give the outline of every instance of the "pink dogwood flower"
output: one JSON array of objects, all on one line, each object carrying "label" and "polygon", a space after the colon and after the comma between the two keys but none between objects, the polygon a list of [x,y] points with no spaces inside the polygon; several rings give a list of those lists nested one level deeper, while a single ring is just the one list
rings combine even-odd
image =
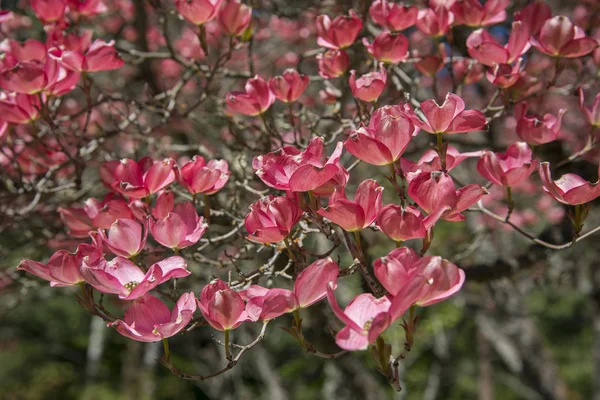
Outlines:
[{"label": "pink dogwood flower", "polygon": [[395,106],[385,106],[378,109],[372,114],[368,127],[362,127],[352,133],[344,143],[346,150],[359,159],[373,165],[386,165],[391,164],[398,160],[405,150],[413,136],[419,133],[419,128],[413,125],[412,120],[405,107],[401,105]]},{"label": "pink dogwood flower", "polygon": [[63,18],[66,6],[66,1],[62,0],[32,0],[30,4],[36,16],[45,24],[49,24],[55,22]]},{"label": "pink dogwood flower", "polygon": [[474,204],[487,194],[487,190],[482,186],[475,184],[468,185],[458,190],[455,189],[455,185],[453,180],[447,173],[439,171],[432,172],[422,172],[411,180],[408,187],[408,194],[420,207],[428,213],[432,213],[442,208],[448,207],[449,209],[443,214],[442,218],[449,221],[462,221],[466,217],[460,213]]},{"label": "pink dogwood flower", "polygon": [[232,36],[241,36],[250,24],[252,16],[252,8],[235,0],[227,1],[227,2],[219,13],[218,18],[219,25],[223,31]]},{"label": "pink dogwood flower", "polygon": [[495,64],[511,64],[528,51],[531,46],[529,40],[531,35],[528,26],[520,20],[512,23],[512,29],[507,44],[503,46],[496,42],[489,32],[484,29],[479,29],[470,34],[466,42],[467,49],[470,56],[486,66],[492,66]]},{"label": "pink dogwood flower", "polygon": [[391,31],[402,31],[416,24],[418,9],[415,7],[402,4],[403,3],[398,4],[390,2],[387,0],[375,0],[369,8],[369,14],[374,22]]},{"label": "pink dogwood flower", "polygon": [[352,69],[349,80],[349,83],[353,96],[361,100],[368,102],[375,101],[382,93],[385,88],[387,81],[387,71],[382,63],[379,63],[379,72],[370,72],[356,79],[356,71]]},{"label": "pink dogwood flower", "polygon": [[545,1],[535,1],[530,3],[515,13],[514,18],[515,21],[521,21],[528,26],[531,33],[531,35],[538,35],[544,23],[553,16],[550,6]]},{"label": "pink dogwood flower", "polygon": [[544,162],[539,165],[539,174],[543,184],[544,191],[561,203],[571,205],[579,205],[587,203],[599,197],[600,197],[600,187],[599,182],[591,183],[577,175],[570,173],[564,175],[556,181],[553,180],[550,169],[550,163]]},{"label": "pink dogwood flower", "polygon": [[375,37],[373,43],[369,43],[368,38],[363,38],[363,43],[369,53],[376,59],[381,62],[392,64],[396,64],[405,60],[409,57],[408,49],[409,45],[408,40],[404,35],[397,33],[383,32]]},{"label": "pink dogwood flower", "polygon": [[50,282],[50,286],[55,287],[73,286],[85,281],[80,271],[80,265],[83,258],[97,251],[97,247],[86,244],[82,244],[78,246],[76,253],[71,253],[65,250],[61,250],[53,254],[46,264],[31,260],[25,260],[21,261],[17,269],[26,271],[31,274]]},{"label": "pink dogwood flower", "polygon": [[277,197],[270,195],[260,199],[250,206],[250,211],[244,220],[246,230],[249,234],[248,239],[260,243],[275,243],[281,241],[289,235],[293,227],[304,214],[295,201],[287,197]]},{"label": "pink dogwood flower", "polygon": [[325,158],[324,152],[323,137],[314,137],[305,150],[301,151],[292,146],[285,146],[276,151],[255,157],[252,164],[257,176],[268,186],[276,189],[297,192],[313,191],[316,195],[326,195],[332,193],[336,186],[345,186],[348,179],[348,173],[339,163],[344,143],[338,142],[335,149],[329,158]]},{"label": "pink dogwood flower", "polygon": [[105,13],[108,9],[102,0],[67,0],[70,11],[75,14],[81,16],[88,17],[92,17],[101,14]]},{"label": "pink dogwood flower", "polygon": [[269,87],[277,99],[283,102],[288,103],[296,101],[302,94],[309,85],[309,77],[305,75],[299,74],[295,69],[287,69],[282,75],[270,79],[269,83]]},{"label": "pink dogwood flower", "polygon": [[497,153],[485,151],[483,155],[477,164],[477,169],[484,178],[497,185],[511,187],[516,186],[526,180],[537,167],[539,161],[534,159],[530,148],[525,142],[518,142],[509,146],[505,153]]},{"label": "pink dogwood flower", "polygon": [[57,61],[66,68],[78,72],[92,72],[113,70],[121,68],[124,64],[124,62],[117,53],[114,47],[114,39],[108,43],[101,39],[97,39],[93,42],[91,41],[93,32],[87,29],[81,36],[69,35],[65,41],[66,45],[64,49],[60,48],[56,48],[51,52],[49,52],[49,56]]},{"label": "pink dogwood flower", "polygon": [[594,101],[591,108],[585,106],[585,99],[583,89],[579,88],[578,92],[580,101],[579,104],[581,109],[588,124],[594,128],[600,127],[600,93],[595,96]]},{"label": "pink dogwood flower", "polygon": [[252,320],[268,320],[276,318],[284,314],[308,307],[326,297],[329,282],[336,282],[339,271],[339,267],[330,257],[316,261],[298,274],[294,283],[294,287],[292,291],[278,288],[268,289],[254,285],[250,286],[242,295],[247,301],[246,310]]},{"label": "pink dogwood flower", "polygon": [[486,75],[486,79],[490,82],[495,86],[501,89],[505,89],[510,87],[516,84],[521,76],[522,73],[521,68],[521,59],[516,64],[512,65],[508,64],[493,64],[495,65],[487,70]]},{"label": "pink dogwood flower", "polygon": [[95,228],[110,229],[111,225],[118,219],[133,219],[133,215],[127,203],[123,200],[115,197],[112,193],[108,195],[101,201],[94,198],[89,198],[84,205],[84,211],[90,219],[92,224]]},{"label": "pink dogwood flower", "polygon": [[227,94],[226,99],[227,105],[231,111],[248,116],[255,116],[264,113],[274,102],[276,98],[266,82],[260,77],[257,74],[255,77],[248,79],[245,85],[245,92],[231,92]]},{"label": "pink dogwood flower", "polygon": [[175,168],[176,176],[178,181],[189,194],[204,194],[209,195],[214,194],[221,190],[228,181],[230,174],[227,161],[223,160],[210,160],[207,164],[203,157],[199,156],[194,156],[192,160],[183,165],[181,168]]},{"label": "pink dogwood flower", "polygon": [[100,235],[104,243],[109,250],[116,255],[127,258],[134,257],[142,251],[146,243],[148,232],[148,225],[146,221],[143,226],[135,220],[129,219],[123,219],[119,218],[111,225],[107,235],[104,230],[100,230]]},{"label": "pink dogwood flower", "polygon": [[424,34],[431,37],[441,37],[445,35],[454,21],[454,15],[444,7],[438,7],[434,9],[428,8],[419,10],[418,13],[416,23],[417,28]]},{"label": "pink dogwood flower", "polygon": [[316,27],[318,36],[317,45],[331,49],[343,49],[350,46],[355,41],[363,26],[362,21],[352,9],[347,16],[339,15],[332,21],[328,15],[318,15],[316,22]]},{"label": "pink dogwood flower", "polygon": [[440,107],[434,99],[427,100],[421,103],[421,109],[425,117],[425,121],[423,121],[413,114],[413,123],[422,129],[433,134],[452,134],[463,133],[485,129],[487,124],[485,117],[479,110],[465,110],[465,104],[462,98],[452,93],[448,93],[443,104]]},{"label": "pink dogwood flower", "polygon": [[177,256],[167,258],[154,264],[145,272],[133,262],[123,257],[117,257],[110,261],[96,255],[95,257],[85,257],[81,264],[81,273],[86,282],[102,293],[117,294],[121,300],[134,300],[144,296],[159,285],[171,279],[187,277],[191,274],[184,259]]},{"label": "pink dogwood flower", "polygon": [[223,0],[175,0],[175,6],[180,14],[186,19],[195,25],[202,25],[216,17],[219,12],[220,7]]},{"label": "pink dogwood flower", "polygon": [[134,300],[125,313],[123,320],[117,320],[106,325],[115,328],[120,334],[131,339],[142,342],[155,342],[175,335],[185,328],[192,318],[197,307],[194,293],[190,292],[182,295],[178,300],[172,312],[169,309],[161,300],[149,294]]},{"label": "pink dogwood flower", "polygon": [[452,263],[437,256],[428,256],[421,258],[411,248],[399,248],[391,251],[387,256],[377,259],[374,263],[374,273],[378,280],[393,297],[400,295],[406,288],[415,282],[422,289],[415,291],[416,295],[412,304],[423,307],[429,306],[442,301],[457,293],[465,282],[465,272]]},{"label": "pink dogwood flower", "polygon": [[342,187],[341,191],[336,191],[329,199],[328,207],[318,210],[318,213],[341,227],[346,231],[351,232],[359,231],[368,227],[374,222],[377,214],[381,206],[381,201],[384,188],[378,184],[375,180],[369,179],[362,182],[358,187],[353,201],[346,198],[345,191]]},{"label": "pink dogwood flower", "polygon": [[171,159],[165,159],[161,161],[155,161],[146,157],[137,162],[130,159],[126,159],[110,161],[103,164],[100,171],[103,182],[117,192],[134,199],[138,199],[147,197],[157,192],[171,184],[175,180],[174,163]]},{"label": "pink dogwood flower", "polygon": [[383,207],[378,213],[376,219],[377,227],[386,235],[396,242],[400,242],[412,239],[422,239],[426,237],[436,223],[444,213],[450,210],[449,206],[442,207],[425,217],[417,207],[411,206],[403,207],[391,204]]},{"label": "pink dogwood flower", "polygon": [[339,306],[335,298],[334,291],[337,285],[331,281],[328,285],[327,290],[327,297],[333,312],[346,326],[336,334],[336,343],[340,348],[351,351],[368,349],[369,344],[374,343],[378,336],[382,333],[413,304],[419,293],[423,290],[421,281],[414,279],[394,297],[386,296],[377,299],[371,294],[364,293],[357,296],[349,303],[343,311]]},{"label": "pink dogwood flower", "polygon": [[0,92],[0,115],[2,115],[3,120],[9,123],[18,125],[21,124],[26,124],[39,118],[40,102],[38,96],[21,93]]},{"label": "pink dogwood flower", "polygon": [[521,139],[530,145],[536,145],[548,143],[556,140],[560,132],[563,116],[567,109],[560,109],[557,117],[547,112],[543,117],[533,114],[526,114],[529,107],[528,102],[521,102],[514,107],[514,113],[517,120],[516,132]]},{"label": "pink dogwood flower", "polygon": [[348,69],[350,62],[348,54],[343,50],[329,50],[316,56],[318,62],[319,74],[322,77],[326,79],[336,78],[342,76]]},{"label": "pink dogwood flower", "polygon": [[199,217],[193,204],[189,202],[177,204],[171,213],[170,211],[164,218],[159,219],[155,222],[151,222],[150,227],[152,235],[156,241],[167,248],[176,249],[180,249],[188,247],[198,242],[208,227],[203,217]]},{"label": "pink dogwood flower", "polygon": [[545,21],[540,31],[539,36],[531,38],[531,44],[540,51],[553,57],[574,58],[581,57],[590,53],[598,47],[598,43],[595,39],[585,35],[585,32],[580,28],[574,25],[570,19],[564,16],[556,16]]},{"label": "pink dogwood flower", "polygon": [[477,0],[457,0],[450,8],[455,17],[455,24],[460,25],[466,25],[472,27],[478,27],[491,25],[499,23],[506,19],[506,12],[505,10],[511,0],[489,0],[483,5]]},{"label": "pink dogwood flower", "polygon": [[226,331],[235,329],[244,322],[251,320],[245,310],[245,304],[243,299],[239,293],[229,288],[226,283],[219,279],[215,279],[201,290],[200,298],[196,300],[200,310],[207,322],[214,328],[220,331]]},{"label": "pink dogwood flower", "polygon": [[32,59],[34,60],[21,61],[14,63],[5,63],[5,68],[0,71],[0,85],[4,90],[18,93],[31,94],[36,94],[55,84],[59,78],[60,68],[57,62],[50,57],[46,57],[42,60]]}]

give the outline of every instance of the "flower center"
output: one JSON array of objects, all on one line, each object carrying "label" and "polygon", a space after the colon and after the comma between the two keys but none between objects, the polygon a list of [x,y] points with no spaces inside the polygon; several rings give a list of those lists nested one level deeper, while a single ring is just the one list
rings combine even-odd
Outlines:
[{"label": "flower center", "polygon": [[130,291],[130,292],[133,291],[134,288],[139,285],[139,282],[135,281],[131,281],[124,285],[124,287]]}]

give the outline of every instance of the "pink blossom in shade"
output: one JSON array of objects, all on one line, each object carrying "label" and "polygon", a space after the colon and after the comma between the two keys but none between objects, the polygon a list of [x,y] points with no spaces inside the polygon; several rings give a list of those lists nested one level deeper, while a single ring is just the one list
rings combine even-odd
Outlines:
[{"label": "pink blossom in shade", "polygon": [[143,158],[139,162],[129,159],[125,159],[105,163],[101,168],[101,176],[104,183],[109,185],[112,189],[122,194],[131,198],[144,198],[152,194],[157,192],[171,184],[175,180],[174,163],[171,159],[166,159],[156,162],[149,158]]},{"label": "pink blossom in shade", "polygon": [[532,35],[538,35],[544,23],[553,16],[550,6],[545,1],[535,1],[530,3],[515,13],[514,17],[515,21],[521,21],[528,26]]},{"label": "pink blossom in shade", "polygon": [[339,266],[329,257],[314,262],[297,275],[294,285],[293,291],[285,289],[268,289],[254,285],[240,295],[247,301],[246,310],[252,320],[269,320],[299,309],[306,308],[325,298],[327,293],[327,285],[331,282],[336,282],[339,271]]},{"label": "pink blossom in shade", "polygon": [[448,93],[443,104],[440,107],[434,99],[427,100],[421,103],[421,109],[425,117],[424,122],[413,114],[413,123],[422,129],[430,133],[435,134],[443,133],[450,134],[463,133],[486,129],[487,123],[484,115],[479,110],[465,110],[465,104],[462,98],[452,93]]},{"label": "pink blossom in shade", "polygon": [[97,15],[102,14],[108,10],[107,6],[106,6],[102,0],[68,0],[69,10],[74,13],[86,17],[92,17]]},{"label": "pink blossom in shade", "polygon": [[593,104],[591,108],[585,106],[585,99],[583,89],[579,88],[578,92],[579,96],[579,102],[580,108],[588,124],[595,128],[600,127],[600,93],[595,96]]},{"label": "pink blossom in shade", "polygon": [[13,62],[11,63],[35,60],[41,61],[45,60],[47,49],[45,44],[35,39],[28,39],[22,43],[12,39],[4,39],[0,44],[0,49],[8,55],[12,56],[14,60],[8,60],[5,58],[2,62],[5,67],[7,62]]},{"label": "pink blossom in shade", "polygon": [[59,208],[58,210],[62,222],[68,229],[69,236],[70,235],[77,238],[84,238],[88,237],[90,231],[95,229],[93,222],[84,209],[71,207],[73,208]]},{"label": "pink blossom in shade", "polygon": [[[401,158],[400,164],[402,172],[404,173],[407,180],[411,181],[413,177],[422,172],[441,171],[441,163],[439,155],[437,151],[433,149],[427,149],[416,163],[405,158]],[[479,158],[483,153],[480,151],[460,153],[459,150],[454,147],[449,145],[446,152],[446,170],[450,171],[468,158],[476,157]]]},{"label": "pink blossom in shade", "polygon": [[370,55],[381,62],[395,64],[405,60],[409,57],[408,49],[409,45],[408,40],[404,35],[397,33],[383,32],[374,38],[373,43],[369,43],[368,38],[363,38],[363,43]]},{"label": "pink blossom in shade", "polygon": [[484,29],[479,29],[470,34],[466,42],[467,49],[470,56],[486,66],[493,66],[496,64],[511,64],[528,51],[531,46],[529,41],[531,34],[528,26],[524,23],[520,21],[512,22],[512,29],[507,44],[503,46],[496,42],[489,32]]},{"label": "pink blossom in shade", "polygon": [[302,94],[309,85],[309,77],[301,74],[297,71],[293,69],[286,69],[282,75],[270,79],[269,83],[269,87],[277,99],[283,102],[288,103],[296,101]]},{"label": "pink blossom in shade", "polygon": [[323,137],[314,137],[305,150],[301,151],[292,146],[285,146],[276,151],[255,157],[252,164],[257,176],[268,186],[280,190],[302,192],[311,190],[316,194],[322,194],[331,193],[335,185],[345,186],[349,174],[339,163],[343,147],[343,143],[339,141],[329,159],[324,154]]},{"label": "pink blossom in shade", "polygon": [[81,273],[85,281],[102,293],[117,294],[121,300],[134,300],[144,296],[159,285],[171,279],[187,277],[191,274],[184,259],[177,256],[167,258],[154,264],[145,272],[133,262],[123,257],[117,257],[109,262],[97,254],[92,257],[84,257],[81,263]]},{"label": "pink blossom in shade", "polygon": [[220,279],[216,279],[204,287],[197,302],[198,307],[206,320],[213,328],[222,331],[235,329],[244,322],[251,320],[245,310],[245,304],[243,299],[239,293],[229,288],[227,284]]},{"label": "pink blossom in shade", "polygon": [[488,26],[502,22],[506,19],[506,12],[505,10],[511,0],[489,0],[483,5],[477,0],[460,0],[455,2],[450,8],[455,17],[455,25],[466,25],[472,27]]},{"label": "pink blossom in shade", "polygon": [[195,25],[202,25],[216,17],[219,12],[220,7],[223,0],[175,0],[175,6],[178,12],[186,19]]},{"label": "pink blossom in shade", "polygon": [[434,37],[440,37],[445,35],[454,21],[454,15],[444,7],[439,7],[434,9],[430,8],[423,9],[418,11],[416,26],[421,32],[427,36]]},{"label": "pink blossom in shade", "polygon": [[108,195],[101,201],[94,198],[90,198],[84,202],[84,211],[90,219],[92,224],[95,228],[110,229],[111,225],[119,218],[126,219],[133,219],[133,215],[127,202],[115,196],[112,193]]},{"label": "pink blossom in shade", "polygon": [[393,240],[397,242],[413,239],[420,239],[425,238],[442,215],[451,209],[447,206],[443,207],[437,210],[425,217],[417,207],[411,206],[403,207],[391,204],[383,207],[378,213],[376,219],[377,227],[385,234]]},{"label": "pink blossom in shade", "polygon": [[94,72],[118,69],[124,65],[124,61],[118,55],[114,47],[114,39],[108,43],[101,39],[97,39],[91,44],[91,32],[87,31],[81,36],[71,35],[65,40],[66,44],[65,48],[56,48],[47,55],[69,70],[80,72]]},{"label": "pink blossom in shade", "polygon": [[52,23],[62,19],[65,11],[66,6],[66,2],[63,0],[32,0],[30,4],[36,16],[45,24]]},{"label": "pink blossom in shade", "polygon": [[348,54],[343,50],[329,50],[316,56],[318,63],[319,75],[325,79],[337,78],[343,75],[348,69],[350,62]]},{"label": "pink blossom in shade", "polygon": [[129,258],[134,257],[142,251],[146,243],[148,232],[148,225],[146,221],[143,225],[132,219],[124,219],[119,218],[111,225],[107,235],[104,230],[100,230],[100,234],[107,248],[113,253],[118,256]]},{"label": "pink blossom in shade", "polygon": [[415,268],[417,263],[421,258],[413,249],[406,247],[401,247],[393,250],[386,256],[376,259],[373,264],[373,271],[375,276],[385,289],[391,296],[396,296],[401,290],[416,275],[420,272]]},{"label": "pink blossom in shade", "polygon": [[390,298],[384,297],[377,299],[371,294],[364,293],[357,296],[348,304],[344,310],[340,308],[335,298],[334,289],[338,286],[332,282],[327,288],[327,295],[329,303],[336,317],[344,323],[345,327],[336,334],[336,344],[342,349],[351,351],[362,350],[366,350],[370,344],[375,342],[378,336],[385,331],[392,322],[392,320],[389,310],[391,306]]},{"label": "pink blossom in shade", "polygon": [[228,181],[230,174],[227,161],[214,159],[207,163],[203,157],[199,156],[195,156],[188,162],[181,167],[176,169],[176,174],[178,182],[191,194],[205,194],[209,195],[214,194],[221,190]]},{"label": "pink blossom in shade", "polygon": [[197,308],[196,300],[193,293],[189,292],[182,295],[178,300],[172,312],[169,309],[161,300],[149,294],[147,294],[133,301],[125,313],[123,320],[117,320],[106,325],[115,328],[120,334],[131,339],[142,342],[155,342],[175,335],[185,328],[192,318]]},{"label": "pink blossom in shade", "polygon": [[433,172],[422,172],[413,178],[408,185],[408,194],[420,207],[428,213],[432,213],[442,208],[448,207],[449,209],[442,215],[442,219],[450,221],[462,221],[466,217],[460,213],[478,202],[483,196],[487,194],[487,190],[482,186],[475,184],[468,185],[456,191],[453,180],[447,173],[439,171]]},{"label": "pink blossom in shade", "polygon": [[505,153],[497,153],[485,151],[483,155],[477,164],[477,169],[482,176],[496,185],[513,187],[525,181],[537,167],[539,161],[534,159],[530,148],[525,142],[518,142],[509,146]]},{"label": "pink blossom in shade", "polygon": [[522,140],[531,145],[537,145],[551,142],[557,139],[562,125],[562,118],[567,109],[560,109],[557,116],[547,113],[543,117],[533,114],[526,114],[529,107],[528,102],[521,102],[514,107],[514,113],[517,120],[516,132]]},{"label": "pink blossom in shade", "polygon": [[550,169],[550,163],[544,162],[539,165],[539,174],[542,181],[544,191],[558,201],[564,204],[575,205],[585,204],[599,197],[600,197],[600,187],[599,182],[591,183],[577,175],[569,173],[564,175],[556,181],[553,180]]},{"label": "pink blossom in shade", "polygon": [[358,187],[353,201],[347,199],[343,187],[340,191],[336,191],[329,199],[328,207],[318,210],[318,213],[349,232],[359,231],[368,227],[373,223],[380,208],[383,191],[383,187],[379,185],[375,180],[367,179],[361,183]]},{"label": "pink blossom in shade", "polygon": [[[80,72],[69,70],[59,65],[56,77],[56,80],[45,87],[44,92],[48,96],[59,97],[64,95],[69,92],[75,89],[77,84],[79,81],[81,76]],[[53,51],[52,49],[49,51]]]},{"label": "pink blossom in shade", "polygon": [[398,248],[374,262],[374,272],[377,278],[387,291],[391,294],[395,302],[400,295],[405,296],[406,288],[414,287],[410,291],[411,295],[407,296],[409,306],[413,304],[423,307],[429,306],[442,301],[457,293],[465,282],[465,272],[452,263],[437,256],[428,256],[421,258],[410,248]]},{"label": "pink blossom in shade", "polygon": [[361,100],[368,102],[375,101],[382,93],[385,88],[387,81],[387,71],[382,63],[379,63],[379,72],[370,72],[356,79],[356,71],[352,70],[349,79],[349,83],[353,96]]},{"label": "pink blossom in shade", "polygon": [[70,253],[65,250],[61,250],[53,254],[50,258],[47,264],[42,263],[30,260],[22,260],[16,270],[23,270],[38,277],[48,281],[52,287],[59,287],[76,285],[84,281],[80,271],[80,265],[83,258],[97,251],[96,247],[88,244],[82,244],[78,246],[76,253]]},{"label": "pink blossom in shade", "polygon": [[369,12],[371,18],[374,22],[391,31],[401,31],[413,26],[416,22],[418,10],[417,7],[389,2],[388,0],[376,0],[370,5]]},{"label": "pink blossom in shade", "polygon": [[16,93],[0,92],[0,114],[5,121],[12,124],[25,124],[35,120],[39,117],[39,110],[40,104],[38,96],[21,93]]},{"label": "pink blossom in shade", "polygon": [[531,38],[532,45],[542,52],[551,56],[555,57],[574,58],[581,57],[590,53],[598,47],[598,41],[586,35],[582,29],[574,25],[570,19],[564,16],[556,16],[545,21],[540,31],[539,36],[535,36]]},{"label": "pink blossom in shade", "polygon": [[250,211],[245,219],[245,226],[246,230],[249,234],[248,239],[260,243],[275,243],[281,241],[289,235],[293,227],[304,214],[293,199],[286,197],[277,197],[270,195],[260,199],[250,206]]},{"label": "pink blossom in shade", "polygon": [[229,1],[228,0],[218,15],[218,19],[219,25],[224,32],[232,36],[240,36],[247,29],[250,24],[252,16],[252,8],[235,0]]},{"label": "pink blossom in shade", "polygon": [[18,93],[31,94],[36,94],[42,92],[47,86],[51,85],[56,81],[58,72],[58,66],[56,62],[52,60],[48,60],[45,62],[37,60],[20,62],[10,68],[0,71],[0,85],[4,90]]},{"label": "pink blossom in shade", "polygon": [[339,15],[332,21],[328,15],[319,15],[316,20],[316,27],[318,36],[317,45],[331,49],[344,49],[354,43],[363,26],[362,21],[352,9],[347,16]]},{"label": "pink blossom in shade", "polygon": [[406,108],[401,105],[395,106],[385,106],[378,109],[373,113],[370,120],[369,127],[362,127],[352,133],[348,139],[344,143],[346,150],[356,157],[370,164],[377,165],[385,165],[390,164],[398,160],[407,147],[411,139],[419,132],[419,128],[413,125],[411,117],[406,112]]},{"label": "pink blossom in shade", "polygon": [[173,212],[170,212],[163,218],[151,223],[150,227],[152,235],[156,241],[167,248],[176,249],[180,249],[188,247],[198,242],[208,227],[203,217],[199,217],[194,206],[189,201],[175,206]]},{"label": "pink blossom in shade", "polygon": [[501,89],[505,89],[515,85],[521,76],[521,59],[515,65],[503,64],[496,64],[492,67],[486,72],[486,76],[487,80],[497,87]]},{"label": "pink blossom in shade", "polygon": [[231,92],[226,95],[226,102],[229,109],[234,112],[237,113],[250,116],[255,116],[264,113],[274,102],[276,98],[272,91],[271,91],[267,82],[257,75],[255,77],[248,79],[245,85],[245,92]]}]

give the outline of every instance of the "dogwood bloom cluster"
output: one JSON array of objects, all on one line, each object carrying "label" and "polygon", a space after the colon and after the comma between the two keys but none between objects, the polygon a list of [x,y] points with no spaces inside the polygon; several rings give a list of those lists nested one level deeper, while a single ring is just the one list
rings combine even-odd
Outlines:
[{"label": "dogwood bloom cluster", "polygon": [[[5,39],[0,44],[0,162],[15,193],[36,192],[31,205],[12,211],[11,216],[28,214],[55,191],[44,187],[48,181],[74,181],[63,185],[77,194],[55,207],[74,251],[58,250],[45,262],[24,260],[16,267],[49,282],[52,287],[80,287],[79,304],[125,337],[142,342],[164,341],[163,365],[185,377],[171,362],[167,338],[201,327],[222,332],[227,366],[224,373],[265,336],[267,324],[276,319],[306,352],[334,359],[347,351],[373,350],[378,369],[399,390],[398,362],[413,345],[422,308],[450,300],[468,286],[467,272],[445,252],[435,232],[459,227],[475,212],[548,248],[565,248],[584,237],[583,228],[593,201],[600,196],[600,185],[577,174],[557,170],[584,156],[598,170],[597,146],[600,123],[600,94],[593,95],[594,82],[561,87],[568,68],[593,69],[595,78],[600,59],[599,43],[567,16],[554,14],[545,2],[535,1],[510,16],[508,0],[429,1],[424,8],[377,0],[360,12],[351,9],[339,15],[311,14],[309,27],[284,19],[263,20],[267,17],[238,0],[176,0],[170,5],[149,4],[147,12],[163,26],[138,33],[110,19],[99,32],[125,31],[127,40],[103,40],[80,22],[120,6],[99,1],[32,0],[30,9],[44,27],[46,41]],[[524,231],[519,190],[527,186],[546,197],[542,211],[567,206],[574,240],[565,246],[549,244]],[[302,325],[318,307],[328,315],[338,353],[326,356],[304,337]],[[569,139],[564,126],[574,113],[587,130],[584,147],[561,162],[547,156],[550,146]],[[274,60],[252,53],[270,40],[302,47]],[[251,345],[231,345],[232,330],[262,324],[262,331]],[[568,93],[575,110],[562,103],[551,109],[538,99],[554,87],[553,93]],[[112,88],[150,76],[131,98],[118,95]],[[489,193],[507,208],[501,215],[485,207]],[[460,51],[453,45],[455,27],[468,26]],[[361,283],[349,297],[346,276],[360,275]],[[104,307],[96,292],[112,297],[119,311]],[[386,343],[400,324],[405,341]],[[82,191],[89,176],[97,177],[98,186]],[[177,12],[182,18],[175,32],[169,21]],[[547,66],[546,79],[536,72],[535,63]],[[505,27],[506,37],[497,34],[493,26]]]}]

